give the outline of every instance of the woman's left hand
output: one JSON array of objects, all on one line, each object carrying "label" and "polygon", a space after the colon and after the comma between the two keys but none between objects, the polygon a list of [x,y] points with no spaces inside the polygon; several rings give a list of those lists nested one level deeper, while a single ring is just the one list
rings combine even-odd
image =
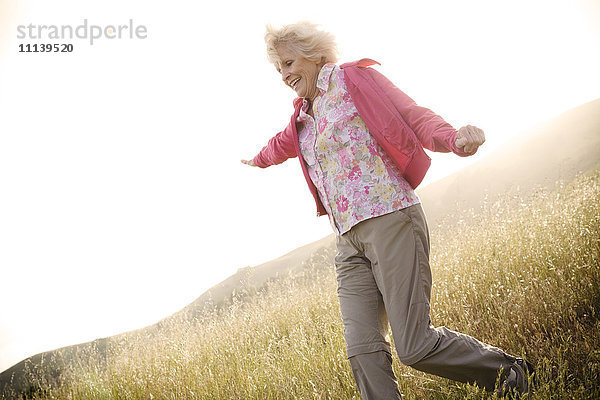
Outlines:
[{"label": "woman's left hand", "polygon": [[468,153],[472,153],[480,146],[485,142],[485,136],[483,130],[477,127],[469,125],[459,128],[455,143],[456,147],[462,148],[464,152]]}]

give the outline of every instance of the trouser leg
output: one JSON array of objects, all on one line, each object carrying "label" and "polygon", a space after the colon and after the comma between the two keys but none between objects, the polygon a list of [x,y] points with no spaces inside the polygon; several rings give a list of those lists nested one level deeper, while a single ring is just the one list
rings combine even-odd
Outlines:
[{"label": "trouser leg", "polygon": [[363,400],[388,399],[401,399],[396,379],[392,367],[392,359],[391,354],[385,351],[378,351],[376,352],[359,354],[349,358],[354,378],[360,391]]},{"label": "trouser leg", "polygon": [[516,359],[497,348],[481,342],[474,338],[448,329],[444,327],[434,328],[440,335],[439,341],[432,351],[419,361],[411,365],[413,368],[457,381],[469,383],[475,383],[488,390],[493,390],[501,367],[506,374],[512,364]]},{"label": "trouser leg", "polygon": [[336,269],[338,285],[338,293],[348,355],[355,381],[364,400],[383,399],[397,399],[401,398],[392,368],[391,349],[387,336],[389,331],[388,322],[381,294],[378,289],[372,273],[370,263],[352,243],[344,238],[337,237],[338,253],[336,260]]},{"label": "trouser leg", "polygon": [[425,218],[420,205],[415,205],[386,215],[361,222],[350,231],[353,243],[364,250],[364,257],[369,260],[373,276],[384,303],[387,316],[389,320],[400,360],[405,364],[433,374],[464,382],[476,383],[488,389],[492,389],[500,369],[508,369],[514,359],[498,349],[483,343],[469,336],[450,331],[443,327],[435,329],[430,323],[429,312],[430,305],[431,275],[429,264],[429,239]]}]

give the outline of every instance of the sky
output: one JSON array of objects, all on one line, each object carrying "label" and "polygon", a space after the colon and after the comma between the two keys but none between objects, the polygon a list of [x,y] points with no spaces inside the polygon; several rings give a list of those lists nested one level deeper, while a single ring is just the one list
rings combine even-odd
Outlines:
[{"label": "sky", "polygon": [[[337,2],[223,1],[211,3],[192,1],[150,1],[0,0],[0,371],[35,353],[147,326],[183,308],[208,289],[243,267],[261,264],[332,233],[327,219],[315,217],[315,207],[296,159],[265,170],[242,165],[239,160],[252,157],[289,121],[294,95],[266,59],[263,38],[266,23],[277,25],[309,20],[336,34],[342,62],[368,57],[382,63],[377,68],[418,103],[434,110],[457,128],[470,123],[484,129],[488,142],[470,159],[436,153],[424,186],[493,152],[501,144],[519,140],[519,134],[544,120],[600,96],[600,28],[600,7],[597,1],[401,1]],[[130,24],[145,27],[145,38],[99,39],[90,45],[89,39],[18,38],[18,25],[79,25],[86,23],[103,27]],[[71,53],[19,53],[20,44],[73,44]]]}]

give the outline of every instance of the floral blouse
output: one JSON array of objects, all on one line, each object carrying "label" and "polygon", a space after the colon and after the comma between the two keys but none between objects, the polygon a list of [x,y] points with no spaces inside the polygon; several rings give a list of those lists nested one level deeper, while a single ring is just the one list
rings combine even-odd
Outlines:
[{"label": "floral blouse", "polygon": [[328,213],[333,230],[336,234],[341,235],[363,220],[379,216],[419,203],[419,198],[403,177],[398,169],[376,142],[358,113],[345,84],[344,71],[334,64],[326,64],[320,71],[317,82],[320,93],[314,101],[313,110],[314,118],[307,114],[309,103],[305,100],[297,120],[302,124],[298,126],[300,148],[307,165],[309,175],[316,187],[322,202]]}]

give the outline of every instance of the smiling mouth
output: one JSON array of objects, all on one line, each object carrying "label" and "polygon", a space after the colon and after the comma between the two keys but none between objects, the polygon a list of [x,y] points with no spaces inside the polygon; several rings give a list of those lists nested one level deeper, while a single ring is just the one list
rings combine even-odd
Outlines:
[{"label": "smiling mouth", "polygon": [[294,89],[296,89],[296,86],[299,81],[301,78],[299,77],[295,79],[288,84]]}]

